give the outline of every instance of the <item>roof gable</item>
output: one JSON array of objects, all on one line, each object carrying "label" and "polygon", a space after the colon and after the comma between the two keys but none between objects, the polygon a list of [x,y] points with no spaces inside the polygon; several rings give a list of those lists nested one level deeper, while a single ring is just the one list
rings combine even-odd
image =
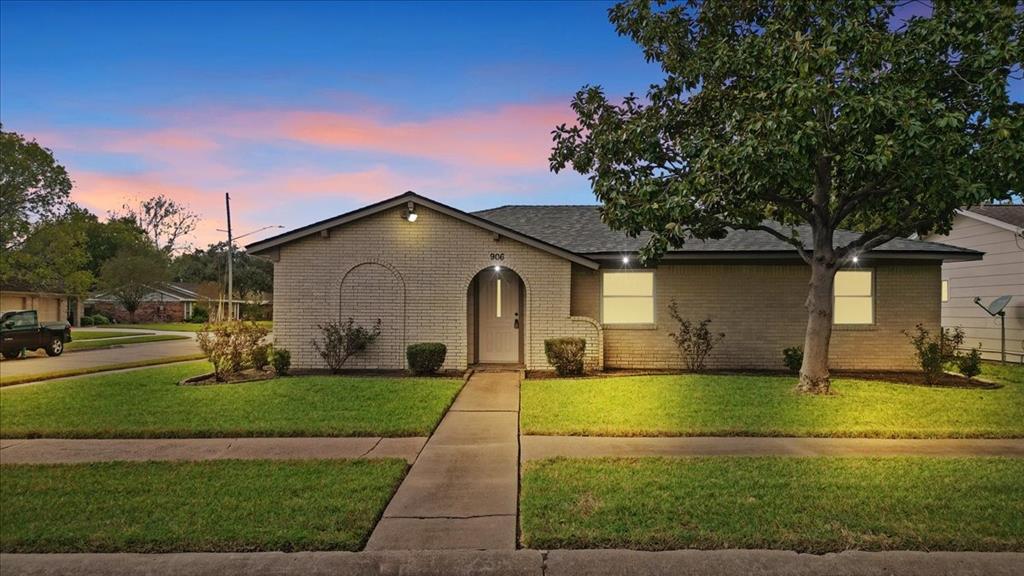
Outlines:
[{"label": "roof gable", "polygon": [[314,223],[298,229],[247,245],[246,250],[257,255],[275,247],[388,210],[404,205],[409,202],[420,205],[454,218],[552,254],[593,269],[599,268],[598,263],[564,248],[493,221],[457,209],[426,198],[410,191],[398,196],[328,219]]},{"label": "roof gable", "polygon": [[965,210],[958,210],[957,214],[1004,229],[1019,233],[1024,226],[1024,204],[1008,204],[1006,205],[983,205],[971,207]]}]

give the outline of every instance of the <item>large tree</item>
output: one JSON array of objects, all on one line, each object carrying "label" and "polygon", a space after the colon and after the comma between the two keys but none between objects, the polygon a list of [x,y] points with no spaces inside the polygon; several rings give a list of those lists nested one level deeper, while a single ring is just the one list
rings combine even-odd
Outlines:
[{"label": "large tree", "polygon": [[[171,274],[175,281],[196,283],[213,282],[226,284],[227,242],[210,244],[207,249],[196,249],[175,258],[171,265]],[[233,287],[237,294],[245,298],[273,291],[273,263],[266,259],[253,256],[243,251],[234,250],[233,255]]]},{"label": "large tree", "polygon": [[159,289],[169,278],[167,254],[148,245],[132,247],[123,250],[102,265],[98,284],[102,290],[113,297],[129,314],[129,322],[134,323],[136,311],[143,305],[145,296],[155,289]]},{"label": "large tree", "polygon": [[[829,391],[828,351],[832,327],[832,288],[836,271],[895,237],[948,231],[956,208],[1020,192],[1024,162],[1024,124],[1021,105],[1008,97],[1008,79],[1021,71],[1024,12],[1020,3],[991,1],[926,3],[849,1],[694,0],[670,5],[637,0],[616,5],[609,14],[617,30],[641,46],[647,60],[661,65],[665,79],[649,88],[644,99],[631,94],[616,104],[598,87],[584,87],[571,102],[578,122],[555,128],[551,167],[556,172],[569,166],[589,177],[608,225],[633,235],[646,231],[653,233],[641,256],[650,261],[691,238],[721,238],[731,229],[759,230],[789,243],[810,267],[806,333],[799,389],[810,392]],[[851,227],[864,233],[849,244],[836,243],[834,231]],[[926,16],[903,18],[898,12],[908,4],[931,9]]]},{"label": "large tree", "polygon": [[109,214],[111,220],[128,220],[133,222],[147,234],[154,246],[167,254],[173,254],[189,248],[187,238],[197,227],[200,217],[185,204],[161,194],[141,201],[137,200],[123,205],[121,212],[113,212]]},{"label": "large tree", "polygon": [[72,183],[64,167],[56,161],[51,151],[32,140],[27,140],[19,133],[3,131],[0,124],[0,249],[6,254],[20,246],[28,236],[35,223],[52,219],[61,215],[67,206]]}]

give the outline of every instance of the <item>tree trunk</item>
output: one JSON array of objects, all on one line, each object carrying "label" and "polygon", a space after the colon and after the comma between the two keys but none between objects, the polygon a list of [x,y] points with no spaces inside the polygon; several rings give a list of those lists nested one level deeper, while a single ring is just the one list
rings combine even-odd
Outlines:
[{"label": "tree trunk", "polygon": [[797,390],[804,393],[825,394],[830,393],[830,382],[828,361],[830,340],[833,322],[833,285],[836,269],[833,264],[820,261],[816,258],[811,261],[811,277],[808,296],[805,305],[808,312],[808,322],[806,327],[803,358]]}]

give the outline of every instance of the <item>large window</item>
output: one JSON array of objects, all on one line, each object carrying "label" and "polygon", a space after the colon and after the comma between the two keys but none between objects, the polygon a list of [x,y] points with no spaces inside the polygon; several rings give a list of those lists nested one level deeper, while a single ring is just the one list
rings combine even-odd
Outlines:
[{"label": "large window", "polygon": [[843,270],[836,273],[834,284],[834,324],[874,324],[873,279],[873,272],[869,270]]},{"label": "large window", "polygon": [[654,324],[654,273],[649,271],[638,271],[636,272],[607,272],[603,273],[602,296],[602,323],[607,324]]}]

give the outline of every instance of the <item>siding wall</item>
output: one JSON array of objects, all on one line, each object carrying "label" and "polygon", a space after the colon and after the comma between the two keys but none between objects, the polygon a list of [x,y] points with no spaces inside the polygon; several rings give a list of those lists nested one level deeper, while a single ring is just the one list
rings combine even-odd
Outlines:
[{"label": "siding wall", "polygon": [[[967,334],[966,345],[995,351],[1000,349],[1000,324],[998,318],[992,318],[972,301],[979,296],[986,305],[1001,294],[1014,296],[1006,309],[1007,351],[1018,353],[1007,358],[1018,362],[1024,350],[1024,240],[1015,240],[1013,232],[964,216],[956,216],[951,234],[944,236],[932,236],[927,239],[985,252],[982,261],[944,263],[941,277],[948,281],[949,301],[942,304],[942,324],[947,327],[962,326]],[[999,353],[985,353],[985,358],[998,359]]]},{"label": "siding wall", "polygon": [[[711,329],[727,335],[709,357],[709,368],[782,368],[782,348],[802,345],[806,323],[805,303],[809,270],[804,264],[689,264],[659,266],[655,273],[655,327],[648,329],[622,329],[605,326],[605,366],[611,368],[681,368],[682,364],[669,333],[674,329],[667,307],[673,298],[678,302],[682,314],[692,320],[712,319]],[[940,268],[938,264],[875,265],[875,325],[861,327],[835,326],[830,348],[831,366],[840,369],[916,369],[913,350],[903,332],[920,322],[933,330],[939,326]],[[600,272],[574,265],[572,277],[572,314],[600,318]]]},{"label": "siding wall", "polygon": [[367,353],[350,359],[352,368],[405,368],[405,345],[416,342],[437,341],[448,346],[444,369],[465,369],[469,361],[471,330],[467,298],[470,282],[477,273],[493,266],[492,253],[505,255],[500,264],[518,273],[525,285],[524,362],[528,369],[549,368],[542,346],[546,338],[578,335],[588,340],[587,365],[592,369],[601,367],[602,332],[594,319],[570,317],[570,261],[504,237],[496,241],[492,233],[417,204],[418,221],[410,223],[401,217],[402,208],[392,209],[333,229],[327,238],[315,234],[277,248],[274,281],[275,343],[290,350],[296,369],[326,367],[312,346],[317,324],[354,317],[366,326],[379,316],[384,323],[384,333]]}]

